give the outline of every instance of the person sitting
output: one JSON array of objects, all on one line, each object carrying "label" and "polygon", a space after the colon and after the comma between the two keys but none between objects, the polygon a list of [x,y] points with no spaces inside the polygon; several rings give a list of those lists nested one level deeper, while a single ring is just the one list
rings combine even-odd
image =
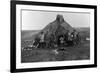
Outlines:
[{"label": "person sitting", "polygon": [[60,43],[60,47],[62,48],[59,49],[64,49],[65,41],[63,34],[59,39]]}]

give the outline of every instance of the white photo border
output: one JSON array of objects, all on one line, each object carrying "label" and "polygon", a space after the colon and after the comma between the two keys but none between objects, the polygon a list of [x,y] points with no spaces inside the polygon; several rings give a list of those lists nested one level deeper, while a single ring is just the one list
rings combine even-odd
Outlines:
[{"label": "white photo border", "polygon": [[[93,9],[89,9],[75,8],[65,7],[67,8],[57,7],[43,6],[36,6],[32,5],[34,6],[28,5],[17,5],[16,8],[16,35],[17,33],[16,40],[17,40],[16,43],[16,67],[17,69],[22,68],[32,68],[47,67],[61,66],[65,66],[80,65],[93,64],[94,62],[94,10]],[[21,28],[21,12],[22,8],[24,11],[24,9],[35,10],[42,10],[55,11],[55,10],[59,11],[63,11],[68,12],[66,11],[75,12],[79,12],[90,13],[90,25],[91,23],[90,28],[90,36],[93,36],[91,37],[90,38],[90,49],[91,47],[90,52],[90,60],[82,60],[78,61],[80,60],[76,61],[78,60],[74,61],[66,61],[52,62],[41,62],[37,63],[39,62],[25,63],[21,63],[21,46],[20,48],[21,44],[21,30],[20,32]]]}]

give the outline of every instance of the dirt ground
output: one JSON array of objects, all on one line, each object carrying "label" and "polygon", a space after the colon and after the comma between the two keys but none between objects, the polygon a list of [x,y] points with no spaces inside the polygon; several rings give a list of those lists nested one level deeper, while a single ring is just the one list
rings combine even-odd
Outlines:
[{"label": "dirt ground", "polygon": [[[86,42],[79,44],[81,45],[73,46],[65,47],[64,46],[65,50],[57,50],[58,49],[62,47],[54,48],[34,48],[27,50],[25,50],[21,51],[21,62],[24,63],[35,62],[39,62],[54,61],[66,61],[70,60],[68,61],[75,60],[85,60],[90,59],[90,42],[88,41]],[[56,49],[57,51],[55,51]]]}]

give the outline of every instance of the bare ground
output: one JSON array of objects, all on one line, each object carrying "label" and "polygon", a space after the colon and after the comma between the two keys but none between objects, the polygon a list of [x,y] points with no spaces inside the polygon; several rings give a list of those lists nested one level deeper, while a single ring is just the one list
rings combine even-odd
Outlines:
[{"label": "bare ground", "polygon": [[64,46],[65,50],[58,50],[57,53],[58,51],[57,55],[54,51],[54,49],[59,49],[57,48],[32,48],[32,50],[27,50],[21,51],[21,62],[24,63],[35,62],[39,62],[54,61],[66,61],[71,60],[69,61],[74,60],[85,60],[90,59],[90,42],[83,42],[85,43],[80,43],[82,44],[75,46],[65,47]]}]

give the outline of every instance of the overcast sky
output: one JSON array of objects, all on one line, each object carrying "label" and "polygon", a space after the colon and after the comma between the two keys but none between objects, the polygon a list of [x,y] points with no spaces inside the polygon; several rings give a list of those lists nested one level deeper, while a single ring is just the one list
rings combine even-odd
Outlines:
[{"label": "overcast sky", "polygon": [[90,27],[90,14],[88,13],[82,13],[68,12],[56,12],[42,11],[32,11],[22,10],[22,30],[41,30],[42,29],[51,22],[55,20],[57,15],[58,14],[64,15],[63,16],[65,21],[69,23],[72,27]]}]

